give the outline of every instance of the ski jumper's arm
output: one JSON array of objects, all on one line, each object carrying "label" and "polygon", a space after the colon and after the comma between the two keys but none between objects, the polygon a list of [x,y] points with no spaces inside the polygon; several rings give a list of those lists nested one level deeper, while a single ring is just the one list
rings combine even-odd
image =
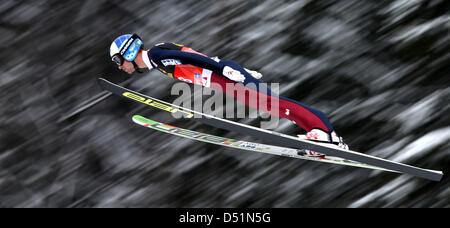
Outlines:
[{"label": "ski jumper's arm", "polygon": [[[171,77],[188,82],[192,82],[197,81],[192,77],[199,78],[200,76],[206,76],[213,72],[216,76],[228,78],[236,82],[243,82],[245,78],[244,74],[245,70],[240,66],[238,67],[243,69],[235,69],[227,64],[228,61],[221,60],[216,57],[210,58],[204,54],[193,50],[190,48],[183,45],[172,43],[163,43],[155,45],[150,51],[149,56],[154,66],[163,73]],[[206,70],[206,72],[198,72],[200,68]]]},{"label": "ski jumper's arm", "polygon": [[157,62],[165,60],[180,60],[181,64],[185,65],[189,64],[194,66],[207,69],[219,75],[222,75],[224,65],[219,62],[214,61],[210,58],[200,54],[182,51],[180,50],[171,50],[159,48],[153,48],[151,54],[151,59]]}]

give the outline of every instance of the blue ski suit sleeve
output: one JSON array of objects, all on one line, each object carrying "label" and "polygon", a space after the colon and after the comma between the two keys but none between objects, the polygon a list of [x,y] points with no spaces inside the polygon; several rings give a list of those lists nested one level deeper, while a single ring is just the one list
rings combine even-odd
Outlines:
[{"label": "blue ski suit sleeve", "polygon": [[217,62],[207,57],[198,54],[186,52],[175,50],[169,50],[156,47],[152,49],[151,55],[151,59],[159,62],[165,59],[175,59],[179,60],[183,64],[190,64],[199,67],[211,70],[212,71],[217,74],[222,75],[224,65],[219,62]]}]

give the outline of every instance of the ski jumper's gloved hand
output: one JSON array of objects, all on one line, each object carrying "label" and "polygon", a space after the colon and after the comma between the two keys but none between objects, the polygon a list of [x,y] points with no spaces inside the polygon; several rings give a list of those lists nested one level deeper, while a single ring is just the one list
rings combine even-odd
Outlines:
[{"label": "ski jumper's gloved hand", "polygon": [[246,71],[253,77],[256,79],[260,79],[262,78],[262,74],[256,71],[250,70],[246,68],[244,68],[245,70]]},{"label": "ski jumper's gloved hand", "polygon": [[222,75],[228,78],[233,81],[240,82],[244,82],[245,78],[245,76],[240,72],[228,66],[224,66]]}]

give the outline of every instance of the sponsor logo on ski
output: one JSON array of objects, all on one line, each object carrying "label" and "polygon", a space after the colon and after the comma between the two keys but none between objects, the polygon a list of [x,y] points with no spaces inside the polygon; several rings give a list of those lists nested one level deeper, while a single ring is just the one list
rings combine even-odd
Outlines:
[{"label": "sponsor logo on ski", "polygon": [[242,148],[247,148],[256,149],[257,145],[256,143],[244,142],[240,145],[238,146]]},{"label": "sponsor logo on ski", "polygon": [[227,145],[237,141],[237,140],[230,139],[211,135],[203,134],[200,133],[195,131],[192,131],[184,129],[177,128],[172,126],[159,123],[152,123],[154,124],[149,124],[148,126],[155,129],[158,129],[165,132],[182,135],[191,138],[199,139],[205,141],[209,142],[227,144]]},{"label": "sponsor logo on ski", "polygon": [[173,108],[170,106],[160,103],[149,98],[149,99],[146,98],[130,92],[124,92],[122,95],[126,97],[145,104],[159,109],[173,113],[179,112],[185,114],[185,116],[188,118],[192,118],[194,115],[192,113],[188,112],[175,108]]}]

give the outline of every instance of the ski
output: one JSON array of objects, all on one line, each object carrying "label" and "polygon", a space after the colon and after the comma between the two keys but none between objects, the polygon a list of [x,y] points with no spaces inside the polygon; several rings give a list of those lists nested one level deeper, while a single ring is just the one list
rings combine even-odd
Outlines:
[{"label": "ski", "polygon": [[[364,154],[354,151],[340,149],[333,146],[310,141],[302,140],[295,137],[272,131],[251,126],[213,116],[178,106],[172,104],[134,91],[120,86],[100,77],[98,82],[101,87],[106,90],[124,98],[131,100],[162,110],[173,113],[177,112],[181,113],[186,117],[214,127],[237,132],[262,139],[281,146],[296,148],[314,151],[331,156],[379,167],[435,181],[440,181],[443,175],[441,171],[430,170],[412,166]],[[196,118],[193,118],[195,113]]]},{"label": "ski", "polygon": [[[61,117],[58,121],[58,123],[61,123],[65,121],[73,118],[83,112],[91,108],[110,97],[113,93],[106,91],[104,91],[94,96],[82,103],[70,112],[67,114]],[[124,85],[128,84],[131,80],[131,78],[128,78],[119,85]]]},{"label": "ski", "polygon": [[341,165],[379,170],[385,171],[396,172],[391,170],[386,169],[340,158],[323,155],[319,156],[312,154],[305,153],[300,149],[295,149],[246,141],[227,138],[195,131],[173,126],[146,118],[139,115],[135,115],[131,118],[135,123],[148,128],[169,134],[186,138],[193,140],[204,142],[236,149],[281,156],[306,160],[316,161]]}]

